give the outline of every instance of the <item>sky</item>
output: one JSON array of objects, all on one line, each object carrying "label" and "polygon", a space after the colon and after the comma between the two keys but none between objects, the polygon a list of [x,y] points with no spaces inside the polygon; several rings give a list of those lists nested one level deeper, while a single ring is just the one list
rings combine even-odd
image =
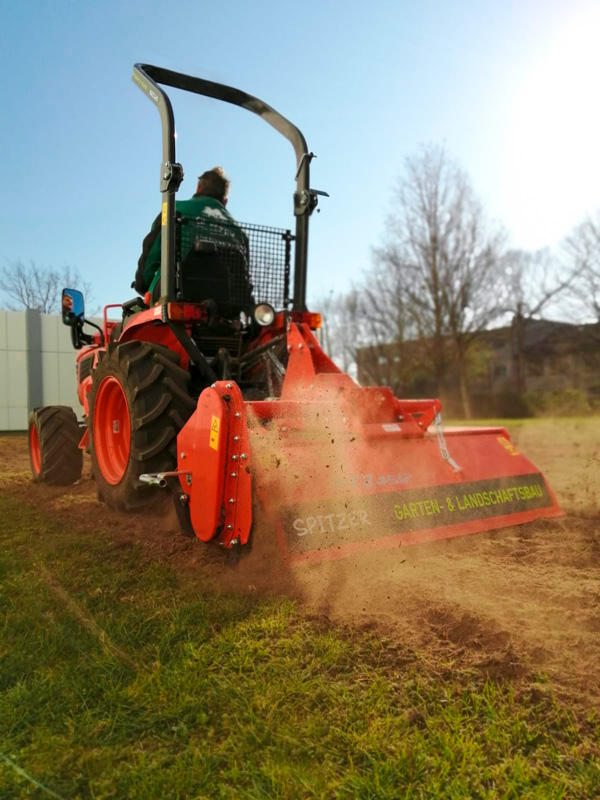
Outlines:
[{"label": "sky", "polygon": [[[55,267],[71,265],[93,286],[94,305],[127,301],[143,238],[160,207],[161,134],[158,112],[130,79],[134,62],[153,64],[234,86],[262,99],[298,125],[316,156],[311,168],[311,186],[329,193],[311,219],[308,295],[313,305],[326,293],[343,291],[360,278],[382,236],[393,190],[405,162],[424,143],[440,143],[466,170],[489,215],[506,227],[512,245],[528,249],[557,246],[577,223],[600,207],[600,116],[596,88],[600,67],[600,4],[586,0],[480,1],[325,0],[296,3],[272,0],[216,2],[181,0],[176,3],[69,0],[0,0],[0,56],[3,68],[0,137],[3,189],[0,199],[0,266],[20,260]],[[197,174],[219,163],[233,180],[228,209],[241,221],[292,228],[295,161],[291,145],[260,119],[240,108],[170,89],[178,135],[177,156],[187,174],[177,197],[193,195]]]}]

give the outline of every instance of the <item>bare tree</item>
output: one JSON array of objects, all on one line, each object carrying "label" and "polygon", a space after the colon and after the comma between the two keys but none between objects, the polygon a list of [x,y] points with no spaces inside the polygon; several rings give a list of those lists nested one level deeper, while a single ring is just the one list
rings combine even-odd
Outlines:
[{"label": "bare tree", "polygon": [[356,289],[354,306],[357,323],[358,335],[355,339],[354,348],[360,348],[359,378],[370,384],[390,386],[396,395],[404,393],[406,384],[415,384],[420,376],[427,383],[431,383],[431,371],[426,359],[422,358],[422,349],[417,341],[418,332],[407,306],[409,301],[402,272],[398,270],[390,270],[386,264],[375,257],[371,266]]},{"label": "bare tree", "polygon": [[38,266],[33,261],[26,267],[21,260],[7,263],[0,271],[0,290],[6,298],[2,304],[7,310],[20,310],[33,309],[45,313],[58,313],[60,308],[62,288],[80,288],[91,299],[91,287],[89,283],[82,282],[79,271],[75,268],[66,266],[59,270],[49,267]]},{"label": "bare tree", "polygon": [[576,273],[572,286],[572,294],[577,304],[578,310],[585,316],[593,316],[596,321],[600,323],[600,212],[597,212],[596,217],[589,217],[575,228],[565,242],[564,249],[572,270]]},{"label": "bare tree", "polygon": [[[390,279],[401,292],[404,325],[421,340],[425,356],[431,364],[439,393],[443,395],[447,387],[449,370],[456,369],[465,417],[471,414],[467,382],[468,352],[478,334],[501,315],[506,285],[502,278],[503,262],[503,235],[488,223],[467,176],[442,148],[436,145],[426,145],[416,155],[406,160],[406,168],[394,196],[394,207],[388,220],[385,243],[375,253],[376,271],[393,275]],[[395,335],[391,320],[388,320],[388,333]]]},{"label": "bare tree", "polygon": [[513,339],[513,358],[515,362],[516,392],[522,396],[527,390],[526,354],[525,349],[527,332],[534,321],[544,317],[549,311],[566,316],[571,316],[565,304],[566,298],[573,293],[574,287],[584,274],[584,265],[577,258],[562,259],[546,248],[534,252],[515,250],[509,251],[505,258],[507,282],[510,288],[505,310],[508,316],[512,317]]},{"label": "bare tree", "polygon": [[346,292],[336,294],[332,291],[328,295],[316,300],[313,306],[321,312],[323,319],[323,326],[322,343],[326,352],[343,371],[356,376],[357,368],[357,349],[368,346],[371,342],[369,334],[369,327],[363,308],[363,299],[361,295],[361,289],[352,287]]},{"label": "bare tree", "polygon": [[352,372],[355,360],[353,346],[353,330],[355,322],[352,316],[352,292],[336,294],[332,291],[328,295],[316,300],[313,307],[321,313],[323,322],[322,333],[322,345],[325,351],[344,372]]},{"label": "bare tree", "polygon": [[402,347],[406,332],[406,324],[401,287],[396,282],[397,275],[375,266],[365,275],[364,280],[343,293],[336,294],[332,291],[328,295],[317,300],[314,305],[323,315],[323,331],[322,340],[324,349],[343,371],[349,373],[370,384],[388,385],[395,389],[400,387],[403,368],[409,361],[408,355]]}]

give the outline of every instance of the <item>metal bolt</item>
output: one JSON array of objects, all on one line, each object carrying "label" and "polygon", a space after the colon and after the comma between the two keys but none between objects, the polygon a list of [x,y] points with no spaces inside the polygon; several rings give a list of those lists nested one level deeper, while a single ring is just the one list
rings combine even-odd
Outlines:
[{"label": "metal bolt", "polygon": [[234,527],[230,524],[229,523],[226,527],[227,530],[230,530]]},{"label": "metal bolt", "polygon": [[287,345],[287,350],[290,351],[292,350],[292,346],[291,345]]},{"label": "metal bolt", "polygon": [[231,383],[227,383],[226,386],[227,389],[231,389],[232,388],[232,384]]},{"label": "metal bolt", "polygon": [[239,436],[234,436],[233,439],[235,441],[239,441],[240,436],[239,438]]},{"label": "metal bolt", "polygon": [[232,460],[236,461],[238,457],[237,455],[232,455]]},{"label": "metal bolt", "polygon": [[186,474],[186,481],[187,485],[191,485],[192,483],[192,477],[189,473],[187,476]]},{"label": "metal bolt", "polygon": [[229,500],[229,504],[234,504],[235,502],[235,498],[230,498]]},{"label": "metal bolt", "polygon": [[241,459],[246,459],[247,457],[248,456],[244,453],[241,453],[240,456]]},{"label": "metal bolt", "polygon": [[239,418],[241,416],[240,412],[236,412],[235,415],[236,418]]},{"label": "metal bolt", "polygon": [[179,500],[181,504],[181,505],[186,506],[189,501],[189,497],[187,494],[183,493],[179,496]]},{"label": "metal bolt", "polygon": [[235,478],[237,477],[237,473],[236,472],[232,472],[230,475],[230,477]]},{"label": "metal bolt", "polygon": [[185,459],[186,457],[186,453],[181,451],[180,456],[181,459]]},{"label": "metal bolt", "polygon": [[298,349],[302,349],[303,348],[303,344],[299,344],[298,347]]},{"label": "metal bolt", "polygon": [[231,546],[237,546],[239,543],[239,539],[235,538],[231,540],[230,543]]},{"label": "metal bolt", "polygon": [[215,383],[212,383],[211,386],[211,388],[215,388]]}]

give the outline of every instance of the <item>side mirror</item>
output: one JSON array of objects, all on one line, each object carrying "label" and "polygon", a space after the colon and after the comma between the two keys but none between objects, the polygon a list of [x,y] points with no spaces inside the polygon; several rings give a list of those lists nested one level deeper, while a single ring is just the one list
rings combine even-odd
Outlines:
[{"label": "side mirror", "polygon": [[84,318],[84,300],[82,292],[77,290],[65,288],[62,292],[62,300],[61,304],[63,324],[73,327],[81,325]]}]

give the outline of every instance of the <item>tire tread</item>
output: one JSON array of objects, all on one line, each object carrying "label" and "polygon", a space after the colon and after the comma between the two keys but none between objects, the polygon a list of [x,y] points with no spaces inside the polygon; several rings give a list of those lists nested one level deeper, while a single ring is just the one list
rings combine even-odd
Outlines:
[{"label": "tire tread", "polygon": [[[175,470],[177,463],[176,441],[178,433],[196,408],[197,401],[189,394],[190,374],[179,366],[179,356],[161,345],[143,341],[133,341],[120,344],[111,344],[103,361],[96,369],[90,394],[90,437],[93,468],[98,484],[99,495],[109,506],[122,510],[131,510],[148,505],[163,495],[163,491],[139,482],[139,474]],[[118,378],[125,393],[130,410],[131,444],[129,463],[121,481],[115,486],[104,481],[95,456],[93,442],[93,423],[97,391],[103,379],[110,375]]]},{"label": "tire tread", "polygon": [[50,406],[36,409],[29,416],[29,427],[36,425],[40,445],[41,467],[39,474],[35,473],[32,466],[32,471],[36,482],[59,486],[71,485],[81,478],[83,463],[83,454],[78,445],[82,435],[82,430],[71,406]]}]

